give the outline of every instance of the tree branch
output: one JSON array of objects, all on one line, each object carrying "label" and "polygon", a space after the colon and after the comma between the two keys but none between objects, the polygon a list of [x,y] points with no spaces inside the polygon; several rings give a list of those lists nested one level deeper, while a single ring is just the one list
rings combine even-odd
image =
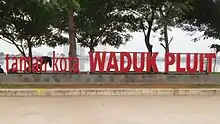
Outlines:
[{"label": "tree branch", "polygon": [[11,45],[12,44],[15,45],[15,46],[19,51],[22,55],[26,57],[26,55],[24,51],[22,51],[22,48],[19,48],[23,46],[16,44],[18,43],[14,43],[16,42],[12,40],[8,37],[4,36],[6,38],[9,40],[10,40],[10,41],[7,42],[8,41],[3,38],[0,38],[1,39],[6,42],[8,43],[10,43],[10,42],[11,40]]},{"label": "tree branch", "polygon": [[168,17],[172,7],[174,5],[174,1],[172,1],[170,7],[168,8],[166,17]]},{"label": "tree branch", "polygon": [[99,34],[98,38],[95,39],[97,40],[98,42],[103,34],[104,36],[104,34],[106,31],[108,26],[104,26],[103,31],[102,29],[101,34]]},{"label": "tree branch", "polygon": [[[0,37],[1,41],[2,39],[3,41],[13,45],[15,45],[15,44],[11,42],[13,41],[9,41],[5,39]],[[22,46],[17,44],[16,44],[18,46]]]},{"label": "tree branch", "polygon": [[163,19],[165,17],[164,13],[163,15],[162,5],[159,9],[159,11],[162,16]]},{"label": "tree branch", "polygon": [[162,6],[163,7],[162,5],[159,9],[160,13],[164,19],[165,18],[168,17],[172,7],[174,3],[174,2],[175,1],[171,2],[171,4],[166,12],[165,13],[167,14],[163,14]]},{"label": "tree branch", "polygon": [[76,34],[75,38],[76,36],[77,41],[81,41],[80,40]]},{"label": "tree branch", "polygon": [[141,23],[141,28],[145,36],[146,36],[146,34],[144,24],[142,19],[140,23]]},{"label": "tree branch", "polygon": [[166,51],[166,46],[165,48],[164,44],[160,43],[160,44]]},{"label": "tree branch", "polygon": [[23,42],[19,42],[21,43],[21,48],[23,53],[25,53],[24,46],[23,47]]},{"label": "tree branch", "polygon": [[173,37],[171,37],[169,42],[168,45],[171,45],[169,44],[173,41]]}]

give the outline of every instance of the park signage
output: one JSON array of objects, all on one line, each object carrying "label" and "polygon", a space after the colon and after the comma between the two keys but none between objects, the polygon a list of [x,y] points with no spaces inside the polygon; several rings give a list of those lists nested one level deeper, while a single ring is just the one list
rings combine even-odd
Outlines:
[{"label": "park signage", "polygon": [[[158,72],[158,68],[157,61],[158,53],[156,52],[152,53],[146,52],[91,52],[90,54],[89,52],[90,58],[90,71],[93,72],[108,72],[112,71],[122,73],[126,73],[130,71],[132,67],[135,73],[136,72]],[[214,53],[165,53],[164,66],[164,72],[169,72],[169,67],[173,65],[175,66],[176,70],[176,72],[181,72],[195,73],[199,71],[200,72],[204,72],[205,68],[206,68],[208,73],[212,72],[212,60],[216,58],[216,54]],[[184,67],[181,66],[181,62],[184,60],[182,56],[184,55],[185,60],[185,64],[186,63]],[[204,63],[206,59],[207,63]],[[138,57],[139,54],[139,59]]]},{"label": "park signage", "polygon": [[[106,72],[127,73],[131,71],[140,73],[145,72],[155,72],[155,73],[159,72],[158,65],[158,53],[156,52],[151,53],[147,52],[89,52],[90,66],[90,72]],[[32,67],[31,64],[31,57],[18,57],[6,55],[5,60],[6,58],[6,71],[9,72],[13,69],[19,72],[48,72],[47,67],[49,67],[45,63],[49,62],[50,67],[52,68],[51,72],[66,72],[79,73],[79,58],[75,57],[76,58],[70,57],[56,57],[54,51],[50,61],[45,61],[43,57],[32,57]],[[161,72],[169,72],[169,67],[175,67],[177,73],[182,73],[186,72],[189,73],[204,72],[205,70],[209,73],[213,72],[212,65],[213,65],[212,61],[217,58],[215,53],[165,53],[163,63],[164,70]],[[9,60],[13,60],[13,64],[9,64]],[[187,63],[184,65],[180,64],[182,63]]]},{"label": "park signage", "polygon": [[[78,73],[79,71],[79,59],[76,57],[56,57],[55,51],[54,50],[52,57],[48,57],[47,61],[45,61],[43,57],[32,57],[32,66],[30,66],[31,60],[31,58],[29,57],[14,57],[16,56],[11,57],[7,54],[5,58],[6,62],[6,71],[8,72],[12,71],[9,69],[12,69],[16,71],[16,72],[47,72],[48,63],[51,63],[48,65],[50,65],[52,69],[51,71],[54,72],[67,72]],[[9,60],[12,60],[13,62],[9,68]],[[43,66],[44,64],[44,68]],[[32,71],[31,70],[32,68]]]}]

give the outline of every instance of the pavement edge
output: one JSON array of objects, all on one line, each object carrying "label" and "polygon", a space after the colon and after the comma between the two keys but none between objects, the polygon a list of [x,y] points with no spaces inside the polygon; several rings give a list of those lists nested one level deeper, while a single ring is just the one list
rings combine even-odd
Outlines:
[{"label": "pavement edge", "polygon": [[116,88],[118,89],[110,88],[83,88],[85,89],[79,88],[81,89],[0,89],[0,97],[17,97],[32,96],[30,97],[37,96],[47,96],[45,97],[52,96],[220,96],[220,88],[215,89],[217,88],[194,89],[190,88],[189,89],[183,88],[185,89],[171,88],[155,88],[149,89],[151,88]]}]

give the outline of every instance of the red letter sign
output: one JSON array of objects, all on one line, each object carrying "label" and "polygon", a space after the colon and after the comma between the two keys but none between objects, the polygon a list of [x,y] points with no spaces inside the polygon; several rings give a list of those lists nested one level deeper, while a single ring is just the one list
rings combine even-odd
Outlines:
[{"label": "red letter sign", "polygon": [[209,73],[212,72],[212,59],[215,58],[216,58],[216,54],[214,53],[207,53],[206,55],[205,53],[205,58],[207,58],[208,64],[207,72]]},{"label": "red letter sign", "polygon": [[137,52],[133,53],[133,68],[135,72],[143,72],[143,71],[145,64],[145,53],[143,52],[142,51],[141,56],[140,67],[137,67],[138,63],[138,61]]},{"label": "red letter sign", "polygon": [[153,72],[158,72],[157,63],[156,65],[156,60],[158,53],[152,53],[152,56],[151,53],[147,53],[147,72],[150,72],[151,67],[153,70]]},{"label": "red letter sign", "polygon": [[[131,58],[130,53],[126,52],[121,52],[120,55],[120,72],[126,73],[127,71],[128,73],[131,67],[131,63],[132,59]],[[128,66],[124,67],[126,62],[125,60],[125,56],[127,59],[127,65]]]},{"label": "red letter sign", "polygon": [[112,70],[110,69],[114,69],[116,73],[117,72],[119,71],[117,63],[117,59],[115,53],[113,52],[111,52],[110,55],[107,67],[106,71],[109,72]]},{"label": "red letter sign", "polygon": [[95,56],[93,60],[93,54],[91,51],[90,56],[90,70],[91,72],[95,72],[97,64],[98,64],[99,68],[100,69],[97,71],[102,72],[104,71],[105,60],[106,58],[106,52],[104,52],[102,53],[102,57],[100,57],[100,52],[94,52]]},{"label": "red letter sign", "polygon": [[178,54],[175,56],[177,56],[176,67],[176,71],[179,72],[185,72],[185,68],[181,68],[180,65],[181,67],[181,58],[180,53],[176,53]]},{"label": "red letter sign", "polygon": [[174,53],[165,53],[165,72],[169,72],[169,65],[173,65],[175,61],[175,57]]},{"label": "red letter sign", "polygon": [[190,62],[191,59],[190,54],[187,53],[186,62],[187,71],[190,73],[195,73],[197,71],[198,65],[198,55],[196,52],[194,55],[193,63],[193,67],[191,67],[191,60]]}]

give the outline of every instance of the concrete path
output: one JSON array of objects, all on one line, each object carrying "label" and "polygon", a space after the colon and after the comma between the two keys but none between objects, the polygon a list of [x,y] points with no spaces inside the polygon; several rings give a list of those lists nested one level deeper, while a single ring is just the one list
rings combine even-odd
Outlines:
[{"label": "concrete path", "polygon": [[195,97],[183,96],[178,97],[174,96],[166,97],[156,96],[152,97],[148,96],[111,96],[86,96],[82,97],[33,97],[4,97],[0,98],[0,123],[3,124],[220,124],[220,97],[200,96]]}]

